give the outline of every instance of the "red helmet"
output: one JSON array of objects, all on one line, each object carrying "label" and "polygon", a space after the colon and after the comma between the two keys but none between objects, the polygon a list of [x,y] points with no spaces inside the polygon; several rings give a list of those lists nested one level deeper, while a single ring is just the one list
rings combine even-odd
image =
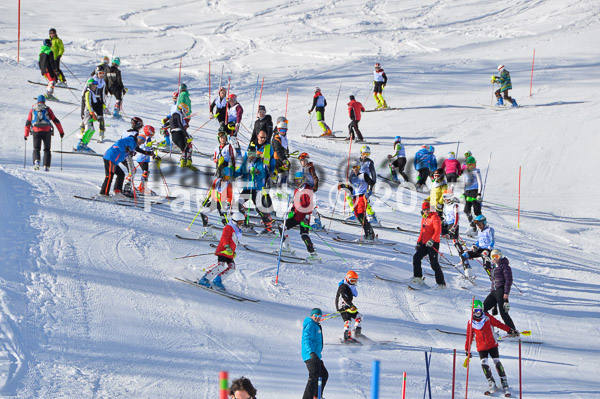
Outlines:
[{"label": "red helmet", "polygon": [[374,67],[377,69],[380,69],[381,68],[381,64],[379,63],[375,63]]},{"label": "red helmet", "polygon": [[179,95],[179,93],[180,92],[176,91],[174,92],[173,93],[173,100],[177,100]]},{"label": "red helmet", "polygon": [[345,277],[345,279],[348,284],[354,285],[356,284],[358,280],[358,276],[357,273],[351,270],[349,271],[348,271]]},{"label": "red helmet", "polygon": [[299,161],[300,160],[305,159],[310,159],[309,155],[307,154],[309,153],[304,152],[302,153],[298,156]]},{"label": "red helmet", "polygon": [[146,125],[143,129],[143,134],[147,137],[153,137],[155,133],[155,131],[154,127],[150,125]]},{"label": "red helmet", "polygon": [[230,100],[238,101],[237,100],[237,95],[232,93],[230,93],[227,99]]}]

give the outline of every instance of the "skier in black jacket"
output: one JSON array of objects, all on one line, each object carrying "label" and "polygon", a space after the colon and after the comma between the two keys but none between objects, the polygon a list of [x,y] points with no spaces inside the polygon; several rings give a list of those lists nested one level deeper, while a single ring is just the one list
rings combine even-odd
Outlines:
[{"label": "skier in black jacket", "polygon": [[362,315],[358,311],[356,307],[353,303],[353,298],[358,296],[356,285],[358,278],[358,274],[351,270],[347,272],[344,280],[340,281],[335,301],[337,311],[341,313],[341,316],[344,321],[344,340],[347,342],[357,342],[352,336],[350,326],[351,319],[355,319],[354,328],[355,336],[361,336],[361,327]]},{"label": "skier in black jacket", "polygon": [[112,62],[111,66],[107,70],[105,78],[106,82],[107,91],[115,97],[116,101],[114,105],[113,116],[115,118],[120,118],[120,113],[122,106],[122,102],[123,96],[127,91],[123,84],[121,75],[121,71],[119,70],[120,62],[120,57],[115,57]]},{"label": "skier in black jacket", "polygon": [[258,117],[254,124],[253,131],[251,139],[251,143],[253,143],[258,146],[257,138],[258,132],[262,131],[266,132],[267,136],[267,143],[271,142],[273,131],[273,124],[272,117],[266,114],[266,107],[263,105],[259,105],[258,112]]}]

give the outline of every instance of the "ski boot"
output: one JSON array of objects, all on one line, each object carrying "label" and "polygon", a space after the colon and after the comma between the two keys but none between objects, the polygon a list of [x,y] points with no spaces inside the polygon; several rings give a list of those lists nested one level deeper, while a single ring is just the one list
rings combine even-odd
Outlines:
[{"label": "ski boot", "polygon": [[321,262],[321,259],[316,251],[311,253],[310,253],[308,257],[305,259],[309,262]]},{"label": "ski boot", "polygon": [[198,283],[196,284],[203,286],[207,288],[212,288],[211,284],[205,276],[204,276],[196,282]]},{"label": "ski boot", "polygon": [[343,337],[344,341],[353,341],[353,338],[351,336],[351,332],[349,330],[345,330],[344,333]]},{"label": "ski boot", "polygon": [[180,160],[180,167],[182,168],[186,167],[187,162],[185,158],[183,156]]},{"label": "ski boot", "polygon": [[355,215],[353,215],[345,219],[348,222],[353,222],[357,221],[357,219]]},{"label": "ski boot", "polygon": [[498,97],[498,100],[496,104],[498,106],[503,106],[504,104],[503,98],[502,97]]},{"label": "ski boot", "polygon": [[424,283],[424,277],[413,277],[409,282],[409,283],[414,284],[423,285]]},{"label": "ski boot", "polygon": [[483,393],[485,394],[483,395],[490,396],[497,392],[499,389],[495,383],[494,379],[493,378],[489,380],[488,379],[489,385],[489,389]]},{"label": "ski boot", "polygon": [[369,215],[368,218],[368,220],[370,224],[379,225],[378,218],[377,220],[376,215]]},{"label": "ski boot", "polygon": [[118,108],[115,108],[113,111],[113,118],[116,119],[120,119],[121,117],[120,113]]},{"label": "ski boot", "polygon": [[473,275],[472,268],[470,266],[468,267],[465,266],[464,269],[465,276],[470,280],[471,280],[475,277]]},{"label": "ski boot", "polygon": [[516,100],[513,99],[512,102],[512,107],[518,107],[518,105],[516,101]]},{"label": "ski boot", "polygon": [[436,284],[436,286],[432,289],[437,290],[445,290],[447,287],[445,283],[443,284]]},{"label": "ski boot", "polygon": [[186,167],[191,168],[193,167],[192,160],[193,159],[189,158],[186,161],[186,165],[185,165]]},{"label": "ski boot", "polygon": [[37,161],[34,161],[34,170],[39,170],[40,168],[39,160],[35,160]]},{"label": "ski boot", "polygon": [[399,179],[396,174],[392,174],[392,178],[393,182],[398,183],[396,184],[401,184],[401,183]]},{"label": "ski boot", "polygon": [[45,172],[49,172],[50,171],[50,167],[49,166],[45,166],[44,169]]},{"label": "ski boot", "polygon": [[206,225],[208,226],[204,226],[203,229],[204,230],[201,234],[201,237],[204,238],[209,238],[216,237],[216,235],[212,230],[212,226],[210,225]]},{"label": "ski boot", "polygon": [[355,337],[358,337],[362,336],[362,328],[360,327],[356,327],[354,333]]},{"label": "ski boot", "polygon": [[332,136],[332,132],[331,129],[328,128],[322,135],[321,133],[321,137]]},{"label": "ski boot", "polygon": [[128,199],[130,198],[123,194],[121,190],[115,190],[112,198],[116,200],[125,201],[130,200]]},{"label": "ski boot", "polygon": [[212,284],[213,288],[217,289],[218,290],[224,291],[226,290],[223,284],[222,285],[222,280],[220,276],[218,276],[213,279]]},{"label": "ski boot", "polygon": [[104,141],[104,131],[100,131],[99,134],[99,138],[97,140],[98,143],[103,143]]},{"label": "ski boot", "polygon": [[323,227],[320,219],[318,218],[316,219],[315,219],[313,224],[311,226],[312,229],[315,230],[323,230]]}]

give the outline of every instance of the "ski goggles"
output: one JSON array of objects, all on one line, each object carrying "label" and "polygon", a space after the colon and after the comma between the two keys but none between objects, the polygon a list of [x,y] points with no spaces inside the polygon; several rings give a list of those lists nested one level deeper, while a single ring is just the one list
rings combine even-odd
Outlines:
[{"label": "ski goggles", "polygon": [[483,314],[483,310],[481,309],[474,309],[473,311],[473,315],[476,317],[481,317]]},{"label": "ski goggles", "polygon": [[491,254],[491,259],[495,260],[499,260],[501,257],[501,255],[499,254],[493,254],[492,256]]},{"label": "ski goggles", "polygon": [[355,285],[357,283],[358,279],[356,278],[350,278],[349,280],[348,278],[348,283],[352,285]]}]

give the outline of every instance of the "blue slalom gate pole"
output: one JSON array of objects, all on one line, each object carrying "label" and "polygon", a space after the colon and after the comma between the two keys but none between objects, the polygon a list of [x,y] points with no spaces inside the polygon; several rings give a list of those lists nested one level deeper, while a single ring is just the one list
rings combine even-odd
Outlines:
[{"label": "blue slalom gate pole", "polygon": [[379,381],[380,367],[380,363],[377,359],[372,362],[372,368],[371,391],[371,399],[379,399]]},{"label": "blue slalom gate pole", "polygon": [[425,351],[426,374],[426,378],[424,392],[423,399],[425,399],[427,391],[428,389],[429,391],[429,399],[432,399],[432,396],[430,382],[430,376],[429,369],[431,357],[431,352],[428,358],[427,353],[427,351]]},{"label": "blue slalom gate pole", "polygon": [[319,377],[318,382],[318,399],[322,399],[322,377]]}]

